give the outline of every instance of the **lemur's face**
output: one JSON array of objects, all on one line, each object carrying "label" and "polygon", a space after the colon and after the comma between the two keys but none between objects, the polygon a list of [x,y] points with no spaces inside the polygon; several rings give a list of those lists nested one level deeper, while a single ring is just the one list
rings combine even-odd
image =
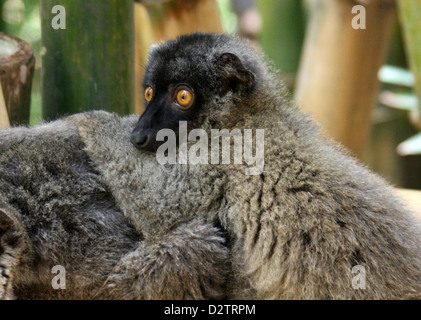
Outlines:
[{"label": "lemur's face", "polygon": [[[240,60],[234,54],[217,52],[217,42],[225,39],[214,35],[197,34],[186,36],[164,44],[152,49],[146,69],[143,86],[146,110],[140,118],[132,134],[131,141],[137,148],[154,151],[164,142],[156,141],[157,132],[162,129],[172,129],[178,135],[179,121],[187,121],[188,129],[199,128],[217,99],[230,91],[240,90],[240,79],[243,83],[245,76],[250,83],[254,81],[253,75],[242,67]],[[230,69],[231,73],[226,71],[229,64],[234,64]]]}]

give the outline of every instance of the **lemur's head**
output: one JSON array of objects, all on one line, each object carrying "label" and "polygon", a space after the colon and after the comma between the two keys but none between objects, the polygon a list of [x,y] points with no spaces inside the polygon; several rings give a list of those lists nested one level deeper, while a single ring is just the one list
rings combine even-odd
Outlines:
[{"label": "lemur's head", "polygon": [[146,104],[146,109],[136,126],[131,137],[131,141],[137,148],[155,151],[162,142],[156,142],[156,133],[162,129],[172,129],[177,133],[180,121],[187,121],[188,129],[203,128],[205,121],[208,125],[223,128],[230,128],[230,124],[235,122],[236,117],[245,112],[241,107],[249,105],[247,100],[255,89],[260,70],[262,66],[262,59],[248,47],[246,43],[226,35],[196,33],[188,36],[182,36],[176,39],[151,48],[143,85]]}]

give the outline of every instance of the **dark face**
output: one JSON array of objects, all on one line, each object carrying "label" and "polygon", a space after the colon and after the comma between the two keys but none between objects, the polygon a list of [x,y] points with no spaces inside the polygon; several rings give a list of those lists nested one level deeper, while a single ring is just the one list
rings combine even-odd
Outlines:
[{"label": "dark face", "polygon": [[140,118],[131,136],[131,141],[137,148],[151,151],[155,151],[165,141],[156,141],[156,133],[162,129],[171,129],[178,135],[179,121],[187,121],[188,129],[201,127],[203,117],[201,116],[218,96],[223,96],[229,90],[233,91],[237,90],[240,82],[239,76],[250,73],[242,67],[240,60],[233,54],[215,54],[215,47],[228,38],[221,38],[211,35],[198,34],[182,37],[175,41],[168,42],[155,49],[150,53],[149,62],[146,68],[143,86],[146,110]]},{"label": "dark face", "polygon": [[166,81],[155,82],[150,79],[145,79],[144,89],[146,110],[139,120],[131,136],[131,141],[137,148],[151,151],[155,151],[163,141],[156,141],[157,132],[162,129],[171,129],[178,135],[179,121],[187,121],[189,124],[196,117],[202,103],[202,95],[198,86],[193,85],[195,82],[188,79],[182,81],[171,81],[167,83]]}]

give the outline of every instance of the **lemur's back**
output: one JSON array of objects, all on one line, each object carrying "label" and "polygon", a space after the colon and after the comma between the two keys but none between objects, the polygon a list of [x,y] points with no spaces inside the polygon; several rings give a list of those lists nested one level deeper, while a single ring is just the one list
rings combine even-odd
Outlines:
[{"label": "lemur's back", "polygon": [[[243,176],[236,171],[230,176],[228,197],[237,207],[231,214],[231,228],[246,225],[236,246],[245,258],[246,268],[239,262],[239,272],[247,275],[256,291],[250,297],[293,299],[390,299],[421,298],[421,221],[406,208],[387,183],[341,150],[340,146],[333,144],[320,136],[313,125],[297,111],[286,105],[279,108],[278,113],[260,112],[258,123],[248,123],[249,127],[265,128],[265,169],[257,178]],[[247,288],[233,284],[233,296],[238,297],[247,292]]]},{"label": "lemur's back", "polygon": [[[67,121],[56,121],[33,129],[23,128],[14,128],[0,131],[0,207],[16,224],[14,232],[19,239],[19,248],[15,248],[16,259],[20,262],[12,267],[13,293],[20,299],[90,298],[95,288],[99,289],[114,266],[124,254],[133,249],[139,236],[127,223],[120,211],[116,208],[113,198],[99,174],[93,168],[88,157],[83,150],[83,145],[77,133],[77,129]],[[51,269],[57,265],[63,266],[66,271],[66,290],[53,290],[52,285],[53,274]]]},{"label": "lemur's back", "polygon": [[[144,81],[146,108],[135,127],[132,137],[133,145],[144,151],[157,151],[160,145],[156,138],[160,129],[177,129],[178,121],[186,121],[189,128],[204,129],[209,137],[214,129],[240,130],[257,129],[264,131],[264,156],[264,168],[254,176],[246,176],[245,171],[246,164],[239,162],[229,165],[204,166],[199,169],[190,166],[189,172],[197,171],[193,177],[184,178],[183,186],[198,178],[200,173],[228,179],[221,189],[221,195],[213,200],[220,203],[219,218],[231,237],[234,280],[230,282],[232,295],[236,298],[341,299],[378,299],[416,297],[421,295],[421,226],[393,194],[390,186],[332,143],[325,139],[310,119],[299,112],[290,102],[271,67],[260,54],[254,51],[242,40],[225,35],[197,33],[183,36],[154,47],[150,54]],[[363,278],[365,269],[366,289],[353,282]],[[253,143],[263,146],[261,141]]]}]

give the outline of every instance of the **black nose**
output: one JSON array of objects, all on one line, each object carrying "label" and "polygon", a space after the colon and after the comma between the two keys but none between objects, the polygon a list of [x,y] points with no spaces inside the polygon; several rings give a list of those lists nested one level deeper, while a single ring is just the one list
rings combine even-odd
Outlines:
[{"label": "black nose", "polygon": [[135,131],[137,132],[133,132],[131,136],[131,141],[134,146],[139,149],[143,149],[143,148],[147,147],[147,146],[149,142],[149,136],[148,134],[141,131]]}]

